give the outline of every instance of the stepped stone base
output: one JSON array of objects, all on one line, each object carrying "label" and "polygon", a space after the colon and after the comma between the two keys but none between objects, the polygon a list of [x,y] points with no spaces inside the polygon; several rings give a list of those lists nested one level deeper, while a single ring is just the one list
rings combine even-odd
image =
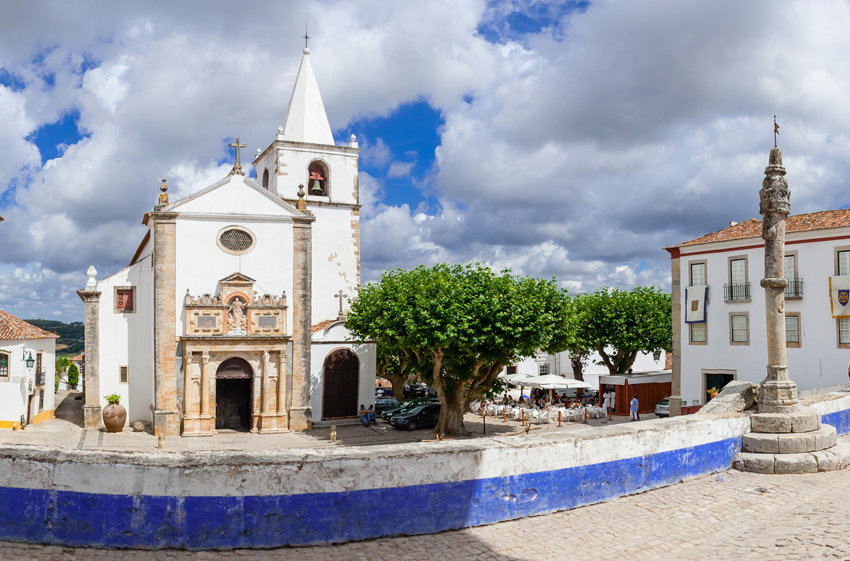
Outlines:
[{"label": "stepped stone base", "polygon": [[758,413],[751,416],[752,432],[742,437],[743,452],[737,455],[733,462],[733,467],[738,470],[758,473],[777,474],[810,473],[842,469],[850,464],[850,443],[838,443],[836,427],[821,424],[820,416],[815,412],[804,409],[795,409],[787,412]]}]

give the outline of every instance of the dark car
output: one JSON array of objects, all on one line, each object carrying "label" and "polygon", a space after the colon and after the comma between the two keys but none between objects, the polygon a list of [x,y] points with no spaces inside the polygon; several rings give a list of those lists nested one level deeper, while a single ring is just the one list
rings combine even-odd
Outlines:
[{"label": "dark car", "polygon": [[399,407],[401,403],[399,400],[391,397],[380,397],[375,399],[375,412],[379,415],[385,411],[389,409],[394,409]]},{"label": "dark car", "polygon": [[439,400],[432,398],[420,398],[418,399],[406,400],[397,407],[385,410],[381,415],[382,419],[389,421],[392,416],[399,413],[406,412],[415,407],[426,404],[439,403]]},{"label": "dark car", "polygon": [[390,420],[390,425],[398,429],[404,429],[412,431],[422,427],[433,427],[437,425],[439,419],[441,407],[441,403],[432,403],[425,405],[421,405],[405,412],[394,415]]}]

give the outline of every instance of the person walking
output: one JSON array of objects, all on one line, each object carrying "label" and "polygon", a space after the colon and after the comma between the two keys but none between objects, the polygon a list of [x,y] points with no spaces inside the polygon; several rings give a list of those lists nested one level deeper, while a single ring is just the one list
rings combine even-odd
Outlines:
[{"label": "person walking", "polygon": [[631,421],[640,421],[638,410],[639,403],[635,394],[630,403],[630,409]]}]

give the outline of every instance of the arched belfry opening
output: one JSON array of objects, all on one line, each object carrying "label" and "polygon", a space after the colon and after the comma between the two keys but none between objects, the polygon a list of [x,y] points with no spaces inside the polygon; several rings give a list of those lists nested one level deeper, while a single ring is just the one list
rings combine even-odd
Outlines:
[{"label": "arched belfry opening", "polygon": [[263,174],[262,181],[262,187],[268,190],[269,188],[269,173],[268,169],[265,169]]},{"label": "arched belfry opening", "polygon": [[328,171],[327,167],[323,162],[317,161],[310,162],[308,169],[308,194],[315,196],[328,196]]},{"label": "arched belfry opening", "polygon": [[251,429],[251,402],[253,375],[253,370],[247,361],[237,356],[224,361],[220,364],[216,373],[215,416],[215,428],[247,431]]},{"label": "arched belfry opening", "polygon": [[322,419],[328,419],[350,417],[356,416],[359,408],[358,400],[359,378],[359,361],[355,353],[347,349],[339,349],[330,353],[325,359],[323,370],[323,402]]}]

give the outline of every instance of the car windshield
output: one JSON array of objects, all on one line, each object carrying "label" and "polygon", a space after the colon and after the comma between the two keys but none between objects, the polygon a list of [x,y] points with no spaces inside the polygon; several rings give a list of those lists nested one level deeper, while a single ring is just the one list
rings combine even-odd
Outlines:
[{"label": "car windshield", "polygon": [[668,399],[664,399],[658,404],[661,405],[667,405],[669,404],[669,400]]},{"label": "car windshield", "polygon": [[410,410],[406,410],[405,413],[410,413],[408,414],[414,415],[419,413],[423,410],[425,406],[420,405]]}]

